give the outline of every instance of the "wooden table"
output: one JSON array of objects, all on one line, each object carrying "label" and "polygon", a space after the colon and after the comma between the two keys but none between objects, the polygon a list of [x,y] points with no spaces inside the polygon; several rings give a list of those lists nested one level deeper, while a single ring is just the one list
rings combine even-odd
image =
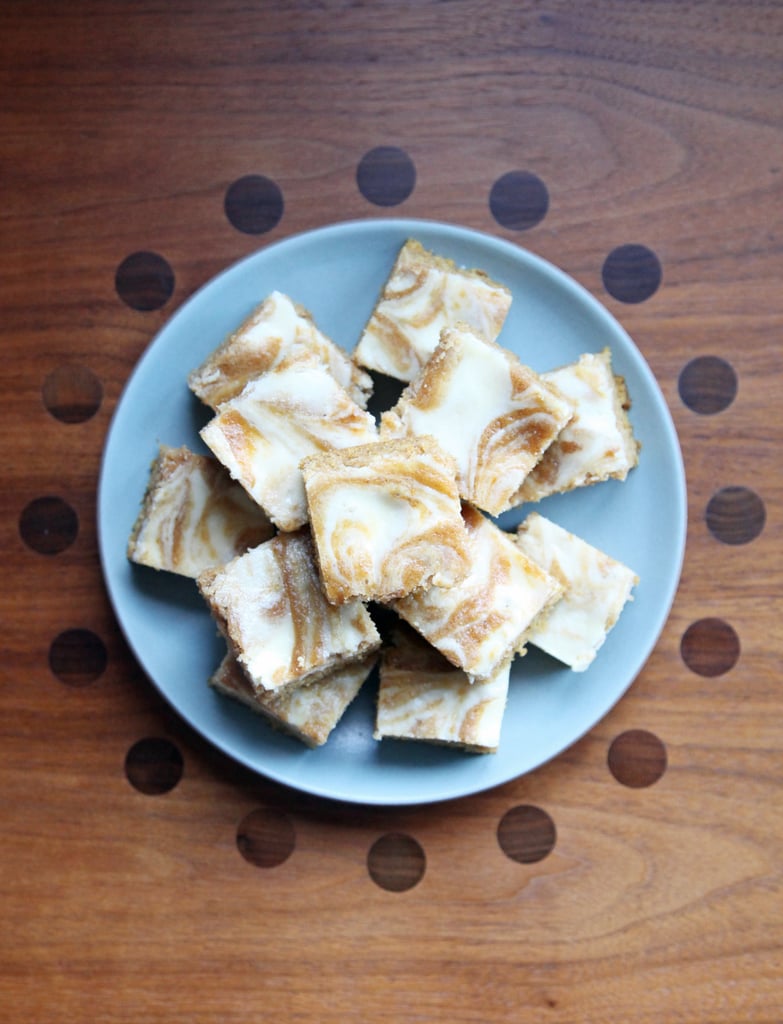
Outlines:
[{"label": "wooden table", "polygon": [[[2,427],[6,450],[1,525],[5,558],[0,765],[1,853],[0,1017],[9,1022],[337,1021],[780,1022],[783,1009],[781,598],[781,212],[783,208],[783,6],[768,2],[422,3],[19,3],[0,11],[0,76]],[[96,489],[103,443],[122,387],[151,338],[193,291],[238,259],[285,237],[335,221],[381,216],[429,217],[505,238],[557,264],[599,298],[632,335],[661,384],[679,433],[689,482],[688,544],[678,597],[654,652],[624,699],[587,736],[537,771],[480,794],[420,808],[373,808],[300,795],[235,765],[183,724],[144,676],[122,639],[103,586],[96,536]]]}]

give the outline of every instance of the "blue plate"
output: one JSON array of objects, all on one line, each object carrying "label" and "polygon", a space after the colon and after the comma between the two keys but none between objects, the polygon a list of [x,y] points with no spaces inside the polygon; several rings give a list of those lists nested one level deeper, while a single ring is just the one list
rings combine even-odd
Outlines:
[{"label": "blue plate", "polygon": [[[300,790],[330,798],[379,805],[417,804],[464,796],[504,782],[536,768],[565,749],[597,723],[622,696],[646,662],[665,624],[680,576],[686,533],[686,488],[681,453],[668,408],[651,370],[625,331],[600,303],[565,273],[514,244],[459,227],[425,221],[375,220],[339,224],[285,239],[239,262],[211,281],[182,306],[154,339],[135,369],[118,404],[106,442],[98,491],[98,523],[101,560],[110,598],[129,645],[148,676],[180,715],[219,749],[251,769]],[[372,739],[374,694],[367,685],[322,749],[311,750],[270,728],[264,720],[207,687],[207,679],[222,657],[224,646],[192,581],[129,564],[125,549],[159,443],[204,449],[197,432],[209,416],[187,389],[186,377],[271,290],[279,289],[310,309],[322,330],[347,349],[353,349],[401,245],[409,237],[465,266],[480,268],[511,289],[514,299],[499,341],[539,372],[570,362],[585,352],[611,347],[615,371],[625,377],[633,403],[631,419],[642,448],[640,464],[623,483],[612,481],[542,501],[538,510],[633,568],[641,579],[634,597],[588,671],[576,674],[534,650],[514,664],[500,748],[495,755],[475,755],[420,743]],[[525,507],[503,516],[500,524],[510,529],[527,514]]]}]

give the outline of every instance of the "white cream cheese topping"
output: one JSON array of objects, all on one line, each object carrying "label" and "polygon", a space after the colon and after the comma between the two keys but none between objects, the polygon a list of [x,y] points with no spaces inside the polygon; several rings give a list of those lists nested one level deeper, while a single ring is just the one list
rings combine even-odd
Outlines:
[{"label": "white cream cheese topping", "polygon": [[381,297],[356,347],[354,358],[361,365],[401,380],[411,381],[435,349],[442,329],[462,320],[483,337],[494,340],[500,331],[511,303],[511,293],[503,286],[478,273],[462,270],[451,262],[426,251],[418,243],[409,241],[401,250]]},{"label": "white cream cheese topping", "polygon": [[327,602],[321,589],[310,539],[305,532],[280,535],[237,558],[221,569],[201,575],[199,585],[241,666],[256,688],[271,691],[318,676],[348,660],[354,660],[378,646],[380,638],[364,606],[357,600],[337,608]]},{"label": "white cream cheese topping", "polygon": [[528,641],[576,671],[584,671],[592,662],[627,602],[638,579],[631,569],[537,513],[531,513],[518,529],[517,542],[529,557],[560,582],[564,592],[562,598],[530,628]]},{"label": "white cream cheese topping", "polygon": [[623,407],[624,385],[617,381],[612,371],[610,353],[608,349],[602,352],[585,354],[575,363],[541,374],[542,378],[556,387],[571,403],[574,409],[574,417],[563,429],[524,483],[518,497],[520,502],[537,500],[551,493],[558,493],[610,478],[624,479],[638,461],[638,450],[627,414]]},{"label": "white cream cheese topping", "polygon": [[249,547],[268,539],[274,531],[263,511],[212,457],[194,453],[185,448],[174,449],[163,445],[150,473],[150,479],[142,510],[128,545],[128,557],[136,563],[196,578],[203,569],[222,565]]},{"label": "white cream cheese topping", "polygon": [[265,300],[189,377],[189,387],[205,402],[215,408],[239,394],[248,382],[277,367],[304,360],[320,363],[360,406],[364,407],[372,387],[372,379],[356,365],[345,351],[319,330],[310,314],[286,295],[274,290]]},{"label": "white cream cheese topping", "polygon": [[474,509],[465,507],[464,514],[469,539],[470,571],[463,580],[448,588],[428,590],[399,599],[391,605],[398,613],[453,664],[461,668],[473,679],[487,678],[520,647],[533,620],[561,591],[557,581],[525,555],[511,537]]},{"label": "white cream cheese topping", "polygon": [[444,330],[435,352],[416,380],[405,389],[395,407],[381,416],[381,436],[432,435],[457,462],[460,496],[495,516],[511,507],[525,478],[573,414],[572,404],[508,352],[461,325]]},{"label": "white cream cheese topping", "polygon": [[374,417],[358,406],[323,367],[307,363],[298,363],[272,371],[249,383],[238,397],[222,405],[216,415],[201,432],[201,437],[232,475],[264,509],[275,524],[284,530],[294,530],[308,521],[308,513],[299,463],[308,455],[325,450],[372,443],[379,439]]},{"label": "white cream cheese topping", "polygon": [[376,715],[375,738],[381,739],[385,737],[427,741],[458,746],[477,752],[492,752],[498,748],[509,683],[510,661],[506,661],[486,680],[474,682],[461,670],[450,665],[420,664],[414,658],[410,665],[382,663]]}]

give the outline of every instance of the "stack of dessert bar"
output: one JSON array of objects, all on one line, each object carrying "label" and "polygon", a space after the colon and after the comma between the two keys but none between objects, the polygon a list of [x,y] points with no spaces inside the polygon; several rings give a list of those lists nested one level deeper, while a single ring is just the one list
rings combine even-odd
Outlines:
[{"label": "stack of dessert bar", "polygon": [[[351,356],[320,331],[310,313],[284,294],[274,291],[188,378],[189,387],[213,412],[200,435],[210,454],[161,447],[127,549],[132,562],[193,577],[227,643],[226,655],[209,680],[214,689],[238,700],[312,747],[324,743],[360,689],[379,666],[374,738],[417,739],[491,753],[499,744],[512,664],[532,644],[579,673],[591,664],[638,581],[632,570],[535,511],[512,534],[497,526],[496,516],[526,503],[610,479],[623,480],[639,460],[625,384],[612,370],[610,350],[585,354],[574,364],[538,374],[497,341],[511,303],[511,292],[479,270],[466,270],[410,239],[402,248]],[[397,401],[377,419],[366,410],[374,374],[394,377],[405,386]],[[372,616],[383,605],[394,623],[381,635]]]}]

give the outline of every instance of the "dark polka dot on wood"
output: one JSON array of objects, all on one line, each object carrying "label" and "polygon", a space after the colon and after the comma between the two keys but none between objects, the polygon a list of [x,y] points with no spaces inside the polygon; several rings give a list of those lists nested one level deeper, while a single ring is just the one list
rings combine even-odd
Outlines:
[{"label": "dark polka dot on wood", "polygon": [[175,282],[174,272],[168,262],[156,252],[140,251],[127,256],[118,267],[115,276],[115,287],[118,295],[125,304],[138,311],[150,311],[158,309],[165,305],[173,293]]},{"label": "dark polka dot on wood", "polygon": [[678,389],[681,400],[690,410],[703,415],[717,414],[729,407],[736,397],[738,385],[736,374],[731,364],[721,358],[713,356],[699,356],[688,362],[681,372],[678,381]]},{"label": "dark polka dot on wood", "polygon": [[381,146],[370,150],[364,155],[357,166],[356,179],[359,190],[368,201],[376,205],[386,207],[398,205],[406,200],[412,194],[416,181],[416,172],[414,163],[406,152],[398,147],[388,146]]},{"label": "dark polka dot on wood", "polygon": [[86,367],[74,364],[59,367],[46,376],[42,388],[42,398],[44,406],[53,417],[66,424],[72,424],[84,422],[94,416],[100,407],[103,396],[103,388],[100,379]]},{"label": "dark polka dot on wood", "polygon": [[513,861],[526,864],[539,862],[551,853],[556,843],[556,827],[550,815],[541,808],[531,805],[519,805],[506,812],[500,821],[497,830],[497,839],[502,852]]},{"label": "dark polka dot on wood", "polygon": [[22,511],[19,521],[19,530],[22,539],[27,546],[38,553],[48,555],[55,555],[65,550],[73,544],[77,537],[79,524],[77,514],[71,506],[59,497],[47,496],[32,501]]},{"label": "dark polka dot on wood", "polygon": [[712,617],[699,620],[690,625],[681,638],[680,650],[684,663],[694,672],[705,677],[713,677],[726,673],[735,666],[740,654],[740,641],[735,631],[730,624],[719,618]]},{"label": "dark polka dot on wood", "polygon": [[549,210],[549,195],[547,187],[539,177],[527,171],[515,170],[505,174],[496,180],[490,191],[489,204],[492,215],[501,226],[513,230],[526,230],[535,226],[543,220]]},{"label": "dark polka dot on wood", "polygon": [[75,687],[87,685],[99,678],[105,670],[107,663],[107,651],[102,639],[90,630],[74,628],[60,633],[51,644],[49,652],[49,663],[51,671],[62,682]]},{"label": "dark polka dot on wood", "polygon": [[631,304],[639,303],[649,298],[657,291],[662,279],[662,270],[660,262],[655,252],[643,245],[635,244],[626,244],[616,248],[609,253],[602,268],[602,278],[605,289],[616,300]]},{"label": "dark polka dot on wood", "polygon": [[275,181],[265,176],[254,174],[242,177],[229,186],[225,194],[224,209],[227,218],[234,228],[245,234],[261,234],[272,230],[280,221],[284,212],[284,199],[282,191]]},{"label": "dark polka dot on wood", "polygon": [[657,782],[665,773],[667,765],[667,755],[665,746],[657,736],[645,730],[629,730],[617,736],[610,746],[608,754],[608,765],[612,774],[618,782],[631,788],[646,788]]},{"label": "dark polka dot on wood", "polygon": [[728,545],[739,545],[751,542],[763,531],[766,518],[765,506],[758,494],[748,488],[740,486],[729,486],[717,491],[708,502],[705,515],[707,527],[716,539]]},{"label": "dark polka dot on wood", "polygon": [[236,837],[237,848],[246,861],[258,867],[269,868],[277,866],[287,860],[295,848],[296,838],[294,827],[290,819],[284,812],[271,808],[258,808],[245,816],[238,826]]},{"label": "dark polka dot on wood", "polygon": [[172,790],[181,779],[184,765],[182,756],[175,744],[166,738],[150,737],[141,740],[134,744],[127,753],[125,764],[126,777],[134,788],[147,795],[162,795]]},{"label": "dark polka dot on wood", "polygon": [[367,859],[367,866],[370,877],[380,887],[388,891],[399,892],[409,890],[419,882],[425,873],[426,859],[423,849],[413,837],[400,833],[390,833],[379,838],[370,848]]}]

